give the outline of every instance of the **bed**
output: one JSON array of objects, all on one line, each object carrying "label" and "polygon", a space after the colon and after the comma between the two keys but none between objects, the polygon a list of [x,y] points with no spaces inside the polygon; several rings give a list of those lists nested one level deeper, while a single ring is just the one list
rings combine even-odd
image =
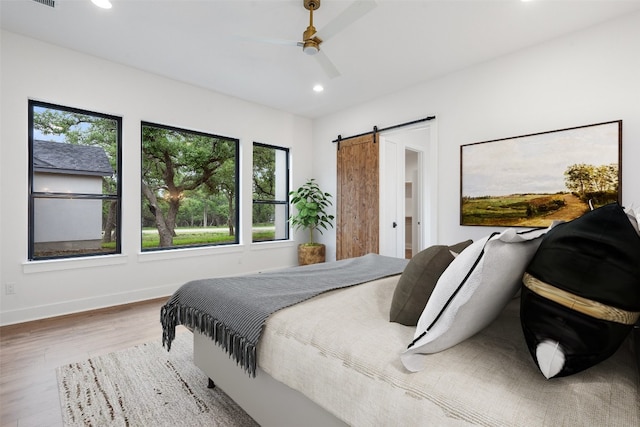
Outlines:
[{"label": "bed", "polygon": [[530,359],[518,321],[519,301],[515,298],[488,328],[453,348],[429,356],[429,368],[417,373],[410,373],[403,368],[399,356],[413,337],[414,328],[390,322],[388,318],[389,303],[399,276],[394,276],[347,289],[330,292],[276,313],[268,320],[258,347],[259,368],[255,379],[249,377],[216,345],[206,336],[198,333],[194,334],[194,361],[199,368],[263,426],[330,425],[376,426],[403,425],[407,426],[426,425],[450,426],[473,425],[498,426],[583,426],[588,425],[625,426],[640,425],[640,382],[630,336],[612,358],[578,375],[550,381],[543,377]]},{"label": "bed", "polygon": [[[523,332],[524,287],[520,288],[524,271],[542,250],[549,235],[560,236],[570,229],[565,227],[558,232],[546,230],[527,235],[509,230],[473,244],[462,251],[441,274],[416,327],[390,321],[390,309],[398,288],[417,256],[402,271],[321,293],[273,312],[266,318],[255,351],[256,369],[248,373],[243,360],[233,357],[211,338],[211,330],[194,328],[194,362],[215,385],[221,388],[263,426],[344,426],[434,425],[441,426],[586,426],[640,426],[640,329],[627,321],[625,333],[615,351],[590,367],[569,375],[548,379],[541,372],[538,359],[533,357]],[[458,324],[462,324],[466,334],[446,348],[417,355],[424,367],[410,370],[404,358],[408,345],[420,340],[417,331],[444,278],[460,272],[454,271],[467,260],[473,261],[473,271],[464,275],[467,285],[476,283],[481,290],[484,278],[489,278],[490,305],[478,290],[470,299],[486,313],[492,303],[495,316],[464,317],[467,306],[456,307]],[[630,263],[633,271],[633,295],[638,296],[638,274],[640,251],[640,233],[636,224],[635,229],[625,229],[624,237],[631,237]],[[498,299],[494,291],[496,283],[510,275],[517,278],[510,286]],[[308,282],[319,280],[317,271],[306,278]],[[601,251],[603,243],[599,232],[597,248]],[[617,240],[610,243],[618,247],[621,243]],[[568,233],[573,241],[576,233]]]}]

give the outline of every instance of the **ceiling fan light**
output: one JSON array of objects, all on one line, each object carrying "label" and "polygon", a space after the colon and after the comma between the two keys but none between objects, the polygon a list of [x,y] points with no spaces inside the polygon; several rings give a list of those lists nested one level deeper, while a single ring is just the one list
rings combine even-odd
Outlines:
[{"label": "ceiling fan light", "polygon": [[112,7],[110,0],[91,0],[93,4],[101,8],[106,9],[111,9]]},{"label": "ceiling fan light", "polygon": [[303,52],[308,55],[314,55],[318,53],[319,51],[318,47],[314,45],[309,45],[305,44],[303,48]]},{"label": "ceiling fan light", "polygon": [[309,55],[314,55],[318,53],[319,51],[319,45],[316,41],[312,39],[309,39],[304,42],[303,48],[303,52]]}]

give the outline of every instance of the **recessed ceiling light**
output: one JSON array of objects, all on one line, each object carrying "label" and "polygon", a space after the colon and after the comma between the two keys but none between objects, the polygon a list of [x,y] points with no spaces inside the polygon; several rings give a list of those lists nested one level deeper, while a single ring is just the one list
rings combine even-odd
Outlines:
[{"label": "recessed ceiling light", "polygon": [[318,84],[317,84],[313,87],[313,91],[317,93],[319,93],[323,91],[324,89],[322,85]]},{"label": "recessed ceiling light", "polygon": [[108,9],[112,8],[112,4],[111,4],[110,0],[91,0],[93,4],[99,7],[104,9]]}]

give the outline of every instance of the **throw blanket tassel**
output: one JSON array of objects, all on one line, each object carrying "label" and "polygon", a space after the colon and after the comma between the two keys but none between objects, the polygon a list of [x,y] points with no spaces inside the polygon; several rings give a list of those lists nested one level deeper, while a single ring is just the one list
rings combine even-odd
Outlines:
[{"label": "throw blanket tassel", "polygon": [[172,341],[175,339],[175,332],[176,326],[180,324],[193,330],[202,333],[210,338],[227,352],[231,358],[251,376],[255,378],[256,362],[256,347],[238,334],[228,328],[221,322],[208,315],[190,307],[186,307],[174,304],[174,305],[164,305],[161,310],[161,322],[163,329],[163,346],[170,350]]},{"label": "throw blanket tassel", "polygon": [[175,338],[175,329],[177,324],[177,320],[175,316],[175,310],[171,310],[166,306],[161,307],[161,314],[160,318],[161,324],[163,328],[163,333],[162,342],[169,352],[171,344]]}]

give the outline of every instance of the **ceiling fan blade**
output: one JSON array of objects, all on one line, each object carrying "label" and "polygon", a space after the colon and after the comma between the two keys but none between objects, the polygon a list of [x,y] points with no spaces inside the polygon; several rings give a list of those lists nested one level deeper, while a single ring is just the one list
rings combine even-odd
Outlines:
[{"label": "ceiling fan blade", "polygon": [[375,8],[377,5],[374,0],[355,0],[342,12],[317,32],[318,37],[325,41],[326,41],[345,28]]},{"label": "ceiling fan blade", "polygon": [[324,51],[320,51],[314,56],[329,78],[332,79],[340,76],[340,72],[330,59],[322,52]]}]

